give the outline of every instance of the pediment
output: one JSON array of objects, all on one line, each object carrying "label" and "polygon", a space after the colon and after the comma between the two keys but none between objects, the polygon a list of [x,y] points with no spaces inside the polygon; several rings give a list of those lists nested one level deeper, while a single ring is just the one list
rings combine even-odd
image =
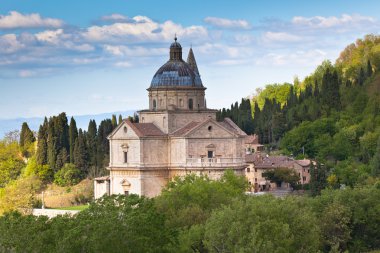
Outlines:
[{"label": "pediment", "polygon": [[117,126],[114,130],[107,138],[111,140],[114,139],[134,139],[138,138],[138,134],[135,131],[130,121],[125,120]]},{"label": "pediment", "polygon": [[236,137],[237,135],[213,119],[209,119],[201,123],[196,127],[190,131],[186,134],[186,137],[199,138],[221,138]]}]

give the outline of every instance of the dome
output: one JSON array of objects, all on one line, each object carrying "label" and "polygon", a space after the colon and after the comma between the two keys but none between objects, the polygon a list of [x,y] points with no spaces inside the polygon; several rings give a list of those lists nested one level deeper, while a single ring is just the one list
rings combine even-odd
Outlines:
[{"label": "dome", "polygon": [[162,66],[156,73],[153,78],[151,84],[150,88],[165,87],[169,86],[171,87],[175,86],[198,87],[202,88],[203,86],[200,76],[196,74],[189,64],[183,61],[174,61],[170,60]]},{"label": "dome", "polygon": [[171,87],[194,87],[203,88],[203,86],[195,61],[193,54],[191,49],[192,60],[190,64],[182,60],[182,49],[181,44],[177,42],[177,38],[175,37],[175,41],[171,44],[170,49],[170,57],[169,61],[159,68],[155,74],[152,80],[150,88]]}]

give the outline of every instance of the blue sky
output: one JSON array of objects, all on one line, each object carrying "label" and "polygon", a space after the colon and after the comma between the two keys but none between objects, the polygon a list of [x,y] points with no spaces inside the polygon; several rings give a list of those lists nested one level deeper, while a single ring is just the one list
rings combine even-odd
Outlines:
[{"label": "blue sky", "polygon": [[206,94],[208,106],[212,108],[226,107],[235,101],[255,93],[256,89],[270,83],[292,82],[295,74],[302,78],[309,74],[325,59],[335,60],[344,47],[368,33],[378,34],[380,26],[380,1],[251,1],[168,1],[88,0],[74,1],[0,0],[0,118],[48,116],[64,111],[71,115],[79,115],[147,108],[148,103],[146,91],[155,72],[168,58],[168,48],[176,32],[184,51],[184,58],[192,45],[204,85],[208,88]]}]

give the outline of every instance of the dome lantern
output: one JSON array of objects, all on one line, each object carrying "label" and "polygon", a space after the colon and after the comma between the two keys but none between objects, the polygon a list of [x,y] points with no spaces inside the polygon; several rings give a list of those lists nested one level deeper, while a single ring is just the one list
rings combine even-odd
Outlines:
[{"label": "dome lantern", "polygon": [[170,49],[170,60],[173,61],[182,61],[182,48],[180,44],[180,43],[177,42],[177,38],[175,35],[174,42],[171,44]]}]

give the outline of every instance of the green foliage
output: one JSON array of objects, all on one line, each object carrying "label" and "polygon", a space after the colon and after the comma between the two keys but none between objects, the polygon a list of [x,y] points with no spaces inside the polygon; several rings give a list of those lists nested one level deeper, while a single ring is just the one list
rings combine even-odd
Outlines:
[{"label": "green foliage", "polygon": [[264,177],[268,180],[275,183],[279,187],[281,187],[282,183],[288,183],[290,184],[292,188],[294,188],[300,180],[300,178],[298,174],[294,169],[284,168],[276,168],[278,169],[265,171],[262,175]]},{"label": "green foliage", "polygon": [[232,104],[230,109],[227,109],[223,108],[223,109],[218,111],[216,116],[218,121],[223,121],[225,117],[226,118],[230,118],[233,121],[244,131],[248,134],[254,133],[253,132],[254,128],[253,121],[252,117],[251,104],[249,99],[242,99],[240,104],[237,103],[239,102],[235,102],[235,104]]},{"label": "green foliage", "polygon": [[[10,212],[0,217],[0,251],[9,252],[290,252],[366,252],[380,248],[380,215],[380,184],[377,180],[364,187],[339,190],[323,190],[320,196],[314,198],[304,197],[295,197],[277,198],[270,196],[247,197],[243,193],[246,186],[245,180],[229,171],[218,181],[212,181],[203,176],[199,177],[192,175],[173,181],[161,196],[149,199],[135,195],[107,196],[93,202],[90,206],[73,217],[61,216],[50,219],[19,214],[11,211],[17,210],[24,211],[29,210],[34,198],[33,194],[23,194],[23,200],[14,197],[24,191],[35,192],[38,188],[38,181],[32,178],[20,180],[11,184],[0,193],[0,210]],[[19,209],[16,205],[24,207]]]},{"label": "green foliage", "polygon": [[31,209],[36,201],[36,192],[40,190],[42,185],[40,180],[34,176],[28,176],[30,177],[25,177],[9,182],[5,187],[0,189],[0,215],[7,212],[14,211],[18,211],[27,214],[31,212]]},{"label": "green foliage", "polygon": [[319,228],[317,222],[310,209],[299,200],[294,198],[287,198],[283,200],[268,196],[254,197],[249,198],[244,201],[236,201],[229,206],[225,206],[213,213],[206,223],[205,230],[205,244],[209,252],[317,252],[319,247]]},{"label": "green foliage", "polygon": [[74,152],[75,142],[78,137],[78,130],[77,128],[75,119],[72,116],[71,118],[69,128],[69,151],[70,149],[69,157],[70,163],[74,163]]},{"label": "green foliage", "polygon": [[380,210],[380,188],[375,185],[356,188],[347,188],[344,190],[323,190],[321,196],[314,199],[310,199],[312,205],[316,216],[319,217],[320,226],[322,230],[323,239],[323,247],[326,253],[333,245],[338,245],[342,251],[347,249],[351,252],[366,252],[371,250],[380,248],[380,218],[379,214]]},{"label": "green foliage", "polygon": [[21,173],[22,169],[25,165],[20,153],[20,148],[19,144],[15,141],[12,142],[0,141],[0,187],[5,187],[6,184],[12,180],[15,180]]},{"label": "green foliage", "polygon": [[288,98],[291,91],[292,84],[286,83],[282,84],[269,84],[264,87],[266,88],[262,90],[258,90],[258,93],[254,101],[258,103],[259,108],[262,110],[264,106],[265,102],[266,99],[271,100],[275,100],[280,103],[282,107],[286,104]]},{"label": "green foliage", "polygon": [[219,182],[211,180],[206,176],[198,176],[191,174],[183,178],[177,178],[169,183],[167,188],[163,190],[162,194],[157,199],[157,205],[159,210],[166,213],[168,217],[168,225],[172,227],[188,227],[197,224],[202,224],[209,216],[212,210],[224,204],[228,204],[234,198],[242,195],[242,194],[247,188],[247,183],[245,178],[234,175],[232,171],[227,171]]},{"label": "green foliage", "polygon": [[55,183],[60,186],[70,186],[79,183],[81,176],[81,171],[75,167],[75,165],[70,163],[66,163],[54,176],[54,183]]},{"label": "green foliage", "polygon": [[35,138],[33,133],[26,122],[25,121],[22,125],[21,131],[20,134],[20,146],[23,156],[28,157],[29,157],[33,154],[34,150],[34,143],[36,139]]}]

